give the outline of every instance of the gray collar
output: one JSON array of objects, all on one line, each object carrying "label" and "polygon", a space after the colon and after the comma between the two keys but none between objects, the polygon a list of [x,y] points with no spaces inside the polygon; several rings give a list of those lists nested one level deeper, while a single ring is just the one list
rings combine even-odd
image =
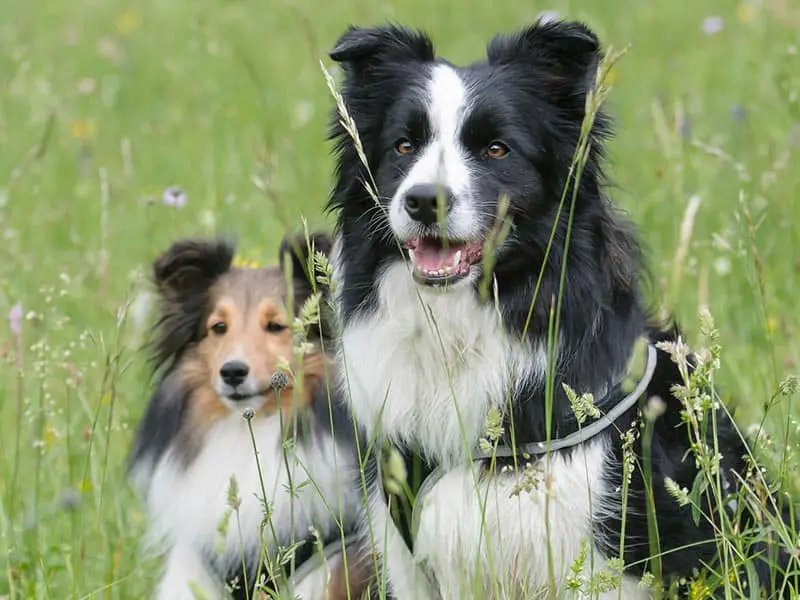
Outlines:
[{"label": "gray collar", "polygon": [[610,410],[592,423],[567,436],[550,440],[512,446],[508,445],[497,446],[486,452],[476,448],[472,454],[472,461],[495,458],[510,458],[516,456],[538,456],[578,445],[592,438],[613,424],[617,419],[634,405],[645,391],[651,380],[655,369],[657,359],[656,348],[651,344],[647,344],[647,361],[644,373],[635,388]]}]

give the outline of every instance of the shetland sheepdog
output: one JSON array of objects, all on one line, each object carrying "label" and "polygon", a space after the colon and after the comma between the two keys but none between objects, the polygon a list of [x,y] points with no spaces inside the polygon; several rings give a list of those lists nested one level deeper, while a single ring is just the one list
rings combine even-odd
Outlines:
[{"label": "shetland sheepdog", "polygon": [[[256,598],[258,591],[277,588],[307,600],[358,598],[364,581],[362,568],[349,540],[361,509],[353,426],[329,392],[328,379],[330,364],[319,320],[302,323],[297,317],[304,306],[316,314],[322,310],[308,304],[319,300],[307,240],[287,237],[280,246],[281,266],[261,268],[232,267],[234,248],[224,241],[184,240],[176,243],[154,262],[154,278],[161,304],[152,348],[157,384],[139,429],[130,459],[130,470],[145,500],[149,514],[151,542],[165,554],[164,571],[155,593],[159,600]],[[321,234],[310,237],[316,253],[327,253],[330,239]]]},{"label": "shetland sheepdog", "polygon": [[[611,204],[604,190],[603,145],[612,128],[603,110],[586,118],[602,52],[597,36],[582,23],[543,20],[509,35],[498,35],[489,43],[484,61],[460,67],[436,56],[429,36],[398,26],[347,29],[330,54],[343,70],[341,97],[347,116],[334,109],[331,138],[335,141],[336,175],[330,206],[337,218],[337,238],[333,252],[341,336],[339,351],[341,387],[358,422],[384,449],[368,463],[372,528],[388,574],[388,590],[398,598],[554,598],[577,591],[602,599],[650,597],[650,589],[639,583],[645,571],[679,583],[708,565],[718,578],[731,577],[714,536],[725,523],[748,533],[752,560],[734,562],[747,591],[760,585],[771,596],[798,593],[797,582],[783,579],[791,554],[768,541],[773,534],[750,504],[735,499],[748,475],[747,448],[719,402],[706,403],[700,417],[672,392],[699,361],[678,366],[684,352],[677,329],[653,320],[644,300],[644,263],[635,231]],[[697,439],[685,419],[715,423],[716,437]],[[714,448],[702,474],[691,450]],[[395,510],[412,496],[411,512]],[[764,511],[778,512],[769,493]]]}]

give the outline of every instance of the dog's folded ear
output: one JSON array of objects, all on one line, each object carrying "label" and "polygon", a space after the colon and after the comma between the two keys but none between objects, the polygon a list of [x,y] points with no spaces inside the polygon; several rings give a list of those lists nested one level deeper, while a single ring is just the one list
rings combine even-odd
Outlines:
[{"label": "dog's folded ear", "polygon": [[279,250],[279,266],[288,280],[290,276],[294,304],[296,312],[316,290],[321,296],[319,307],[319,322],[309,325],[308,335],[310,339],[329,336],[330,325],[333,318],[328,300],[329,294],[329,278],[332,270],[329,261],[334,241],[326,232],[314,232],[307,235],[303,233],[286,235],[281,242]]},{"label": "dog's folded ear", "polygon": [[487,56],[490,64],[497,65],[513,62],[527,62],[547,77],[548,89],[552,92],[560,92],[569,95],[577,91],[585,93],[593,83],[601,52],[599,40],[594,32],[582,23],[565,21],[539,21],[535,24],[514,34],[507,36],[498,35],[490,43],[487,49]]},{"label": "dog's folded ear", "polygon": [[331,252],[333,244],[331,237],[325,232],[311,232],[307,236],[303,233],[286,235],[281,242],[279,249],[279,264],[285,275],[291,268],[291,276],[296,285],[304,283],[310,288],[323,287],[320,281],[322,273],[318,269],[320,261],[326,263]]},{"label": "dog's folded ear", "polygon": [[184,295],[193,295],[204,292],[223,274],[230,269],[235,249],[231,242],[220,240],[211,241],[205,240],[186,239],[176,242],[163,254],[156,259],[153,266],[153,279],[160,293],[172,300]]},{"label": "dog's folded ear", "polygon": [[230,269],[234,253],[234,246],[231,242],[186,239],[176,242],[164,253],[156,259],[153,265],[153,279],[161,298],[160,315],[156,323],[153,339],[150,344],[152,353],[151,360],[154,365],[170,367],[178,355],[192,342],[199,339],[203,315],[211,286]]},{"label": "dog's folded ear", "polygon": [[361,71],[366,65],[379,61],[401,61],[405,60],[432,61],[434,57],[434,49],[430,38],[422,32],[392,25],[383,27],[367,28],[349,27],[340,37],[330,54],[331,59],[342,64],[344,69],[351,72]]}]

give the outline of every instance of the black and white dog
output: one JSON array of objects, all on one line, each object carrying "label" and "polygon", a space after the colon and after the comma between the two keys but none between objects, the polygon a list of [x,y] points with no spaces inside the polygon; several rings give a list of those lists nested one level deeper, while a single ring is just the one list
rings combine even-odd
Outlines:
[{"label": "black and white dog", "polygon": [[[393,26],[345,31],[330,55],[344,70],[342,101],[357,128],[359,143],[353,141],[347,120],[334,113],[331,135],[336,144],[337,172],[330,207],[338,216],[335,258],[342,329],[339,354],[353,414],[369,435],[388,445],[388,462],[372,461],[371,536],[387,570],[390,593],[399,598],[531,598],[575,585],[593,586],[598,598],[648,598],[638,578],[651,569],[647,503],[654,505],[664,578],[689,576],[703,564],[717,565],[718,549],[714,542],[715,505],[702,507],[707,517],[695,524],[689,506],[679,505],[664,478],[691,490],[697,473],[679,403],[670,390],[681,378],[670,356],[653,345],[678,338],[677,331],[652,326],[643,299],[643,261],[634,230],[613,208],[603,193],[602,147],[611,127],[605,114],[598,114],[590,134],[591,148],[571,210],[573,186],[568,177],[601,54],[597,36],[581,23],[540,22],[517,33],[491,40],[485,61],[459,68],[435,56],[431,40],[422,33]],[[434,468],[436,476],[425,479],[412,514],[402,513],[386,528],[386,521],[400,505],[375,480],[380,473],[384,481],[395,450],[405,457],[410,488]],[[716,411],[721,477],[727,493],[745,471],[746,448],[722,410]],[[658,397],[649,448],[653,495],[646,492],[640,410],[648,398]],[[592,392],[597,408],[610,417],[580,426],[563,384],[579,393]],[[627,395],[622,385],[639,340],[649,343],[641,390]],[[636,460],[625,502],[622,497],[626,431],[637,431],[628,445]],[[617,570],[624,536],[624,575],[617,577],[617,589],[603,588],[592,575]],[[762,561],[755,568],[767,590],[779,589]],[[489,242],[503,220],[512,225],[494,249]],[[534,450],[549,438],[554,451],[542,457]],[[497,465],[484,449],[497,439]],[[565,186],[569,189],[563,211],[558,209]]]}]

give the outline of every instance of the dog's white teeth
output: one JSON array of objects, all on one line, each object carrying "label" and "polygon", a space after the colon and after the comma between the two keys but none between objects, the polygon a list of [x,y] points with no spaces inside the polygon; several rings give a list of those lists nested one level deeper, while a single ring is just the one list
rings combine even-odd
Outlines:
[{"label": "dog's white teeth", "polygon": [[459,250],[455,252],[452,265],[454,269],[457,269],[460,263],[462,254],[461,250]]},{"label": "dog's white teeth", "polygon": [[446,266],[443,270],[443,271],[445,275],[449,275],[452,274],[453,270],[453,267],[449,266]]}]

